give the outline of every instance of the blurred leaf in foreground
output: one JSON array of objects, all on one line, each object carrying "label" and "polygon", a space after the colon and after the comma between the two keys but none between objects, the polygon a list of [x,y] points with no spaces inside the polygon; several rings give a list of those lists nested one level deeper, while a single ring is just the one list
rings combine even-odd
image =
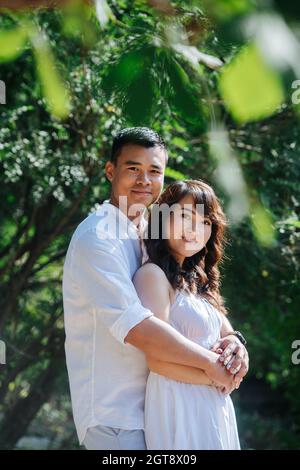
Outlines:
[{"label": "blurred leaf in foreground", "polygon": [[44,96],[50,111],[53,116],[57,118],[63,119],[67,117],[70,111],[70,97],[68,91],[61,78],[56,66],[54,57],[46,40],[42,35],[35,35],[32,40],[34,52],[36,60],[36,65],[38,74],[42,87]]},{"label": "blurred leaf in foreground", "polygon": [[226,105],[233,116],[239,122],[246,122],[264,118],[273,114],[276,110],[284,101],[284,91],[280,80],[277,74],[265,63],[260,54],[258,49],[254,45],[244,46],[231,62],[223,68],[220,76],[219,85],[221,93]]},{"label": "blurred leaf in foreground", "polygon": [[23,51],[26,44],[27,34],[26,29],[21,26],[19,26],[12,29],[0,31],[0,62],[4,62],[13,60],[17,58]]}]

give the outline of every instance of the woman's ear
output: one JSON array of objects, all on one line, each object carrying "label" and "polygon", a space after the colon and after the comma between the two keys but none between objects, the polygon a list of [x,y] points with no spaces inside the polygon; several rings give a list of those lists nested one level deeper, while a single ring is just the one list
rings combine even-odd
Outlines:
[{"label": "woman's ear", "polygon": [[112,182],[114,175],[115,166],[112,162],[108,161],[107,161],[105,165],[105,172],[107,179],[111,182]]}]

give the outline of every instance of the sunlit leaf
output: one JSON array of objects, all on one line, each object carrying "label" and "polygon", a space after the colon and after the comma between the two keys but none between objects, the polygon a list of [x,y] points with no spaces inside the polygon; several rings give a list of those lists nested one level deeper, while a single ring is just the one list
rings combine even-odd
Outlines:
[{"label": "sunlit leaf", "polygon": [[214,69],[219,69],[223,64],[222,60],[217,57],[210,55],[204,53],[200,51],[194,46],[188,46],[184,44],[173,44],[173,49],[182,54],[193,66],[197,71],[199,68],[199,63],[203,63],[205,65],[209,68]]},{"label": "sunlit leaf", "polygon": [[106,25],[109,20],[110,19],[114,18],[114,16],[106,0],[95,0],[96,10],[97,17],[102,28]]},{"label": "sunlit leaf", "polygon": [[89,47],[92,47],[95,43],[97,39],[97,33],[93,19],[93,17],[95,14],[93,5],[91,5],[81,0],[73,0],[72,2],[68,2],[64,5],[62,18],[63,24],[63,31],[66,35],[77,38],[80,38],[83,43]]},{"label": "sunlit leaf", "polygon": [[3,31],[0,31],[0,62],[4,62],[13,60],[17,58],[23,51],[26,44],[27,37],[27,33],[25,29],[21,26],[11,29]]},{"label": "sunlit leaf", "polygon": [[254,44],[243,48],[228,65],[223,68],[220,76],[219,85],[222,96],[226,105],[233,116],[239,122],[244,122],[256,120],[264,118],[275,112],[278,107],[284,101],[284,94],[281,82],[277,74],[270,68],[266,65]]},{"label": "sunlit leaf", "polygon": [[247,13],[255,8],[255,3],[250,0],[214,0],[213,2],[210,0],[202,0],[205,7],[205,11],[208,12],[214,16],[220,21],[225,21],[235,16]]},{"label": "sunlit leaf", "polygon": [[261,244],[265,246],[269,246],[273,244],[275,239],[275,229],[271,217],[264,207],[256,200],[251,207],[251,217],[252,227],[255,235],[258,240]]},{"label": "sunlit leaf", "polygon": [[296,228],[300,228],[300,220],[299,220],[295,218],[292,218],[285,220],[281,223],[283,224],[292,226]]},{"label": "sunlit leaf", "polygon": [[42,87],[44,96],[50,111],[53,116],[62,119],[66,118],[70,111],[70,98],[69,93],[59,73],[52,53],[44,37],[39,36],[34,38],[33,44],[36,61],[37,70]]},{"label": "sunlit leaf", "polygon": [[165,176],[171,178],[175,180],[183,180],[187,179],[187,176],[186,176],[182,173],[178,171],[168,167],[166,167],[165,172]]},{"label": "sunlit leaf", "polygon": [[188,148],[188,144],[185,139],[181,138],[182,137],[175,136],[172,140],[172,142],[174,145],[182,150],[186,151]]}]

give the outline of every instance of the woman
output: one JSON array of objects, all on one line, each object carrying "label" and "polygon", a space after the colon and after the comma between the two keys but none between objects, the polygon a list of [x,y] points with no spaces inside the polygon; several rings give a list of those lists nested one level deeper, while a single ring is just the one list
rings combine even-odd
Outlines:
[{"label": "woman", "polygon": [[[161,319],[168,322],[182,334],[191,340],[210,350],[222,334],[222,317],[226,312],[219,290],[219,275],[218,264],[221,260],[226,220],[218,200],[212,188],[203,181],[177,181],[170,185],[161,196],[156,207],[160,209],[160,215],[155,219],[156,209],[150,216],[147,236],[145,240],[149,259],[137,272],[134,279],[135,286],[144,306],[151,309]],[[230,390],[221,389],[211,382],[205,372],[196,368],[161,362],[147,356],[148,367],[150,371],[147,383],[145,402],[145,438],[148,449],[240,449],[234,408],[229,394]],[[170,207],[173,211],[162,210]]]}]

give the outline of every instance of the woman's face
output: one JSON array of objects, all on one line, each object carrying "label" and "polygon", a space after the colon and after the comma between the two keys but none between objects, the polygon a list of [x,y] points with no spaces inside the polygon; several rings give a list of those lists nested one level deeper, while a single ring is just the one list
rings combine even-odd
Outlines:
[{"label": "woman's face", "polygon": [[204,215],[204,206],[200,205],[196,208],[192,195],[187,195],[178,202],[174,211],[170,213],[169,224],[167,224],[166,233],[169,247],[174,257],[181,263],[183,262],[184,258],[192,256],[203,249],[211,235],[212,229],[212,223],[208,217]]}]

